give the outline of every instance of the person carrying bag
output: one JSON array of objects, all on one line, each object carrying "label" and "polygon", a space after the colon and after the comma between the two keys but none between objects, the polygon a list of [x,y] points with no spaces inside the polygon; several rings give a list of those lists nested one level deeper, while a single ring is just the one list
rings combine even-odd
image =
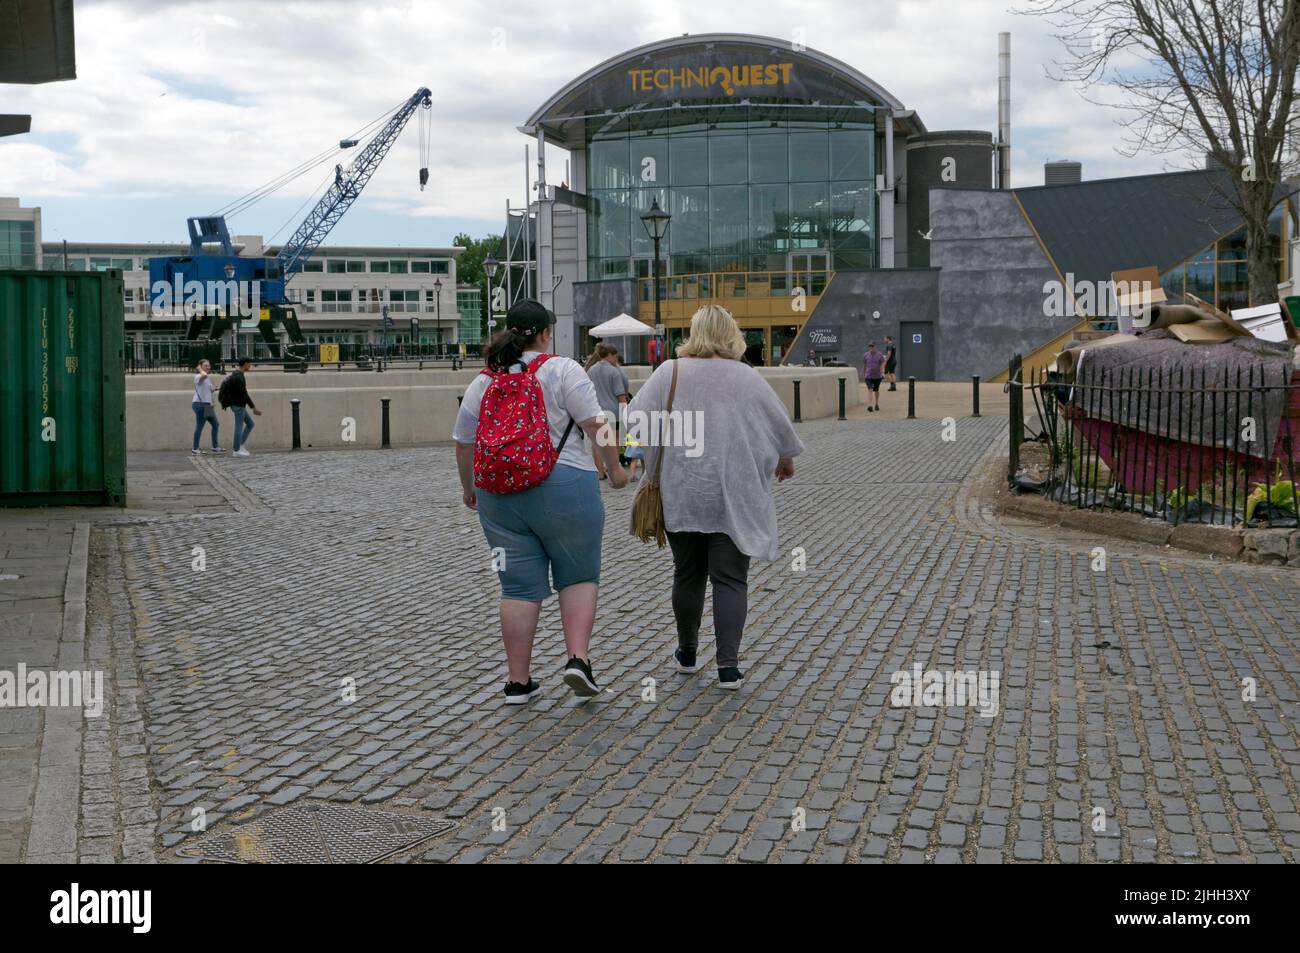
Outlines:
[{"label": "person carrying bag", "polygon": [[679,362],[674,360],[665,414],[661,419],[659,446],[653,473],[642,485],[635,495],[632,508],[631,534],[643,542],[654,540],[659,548],[663,548],[667,542],[662,493],[660,479],[666,447],[665,427],[671,413],[677,385]]}]

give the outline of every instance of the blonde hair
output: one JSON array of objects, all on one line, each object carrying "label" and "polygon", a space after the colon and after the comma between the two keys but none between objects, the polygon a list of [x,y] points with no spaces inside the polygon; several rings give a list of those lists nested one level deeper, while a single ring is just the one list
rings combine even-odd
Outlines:
[{"label": "blonde hair", "polygon": [[718,357],[739,360],[746,351],[745,338],[730,312],[721,306],[709,304],[696,311],[691,320],[688,338],[676,348],[677,357],[709,358]]}]

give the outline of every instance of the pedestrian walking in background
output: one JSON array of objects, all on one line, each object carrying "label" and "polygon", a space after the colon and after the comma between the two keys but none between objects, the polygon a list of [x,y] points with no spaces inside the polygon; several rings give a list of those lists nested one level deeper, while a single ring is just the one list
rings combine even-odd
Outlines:
[{"label": "pedestrian walking in background", "polygon": [[[630,387],[626,374],[619,365],[619,352],[617,348],[602,343],[596,347],[584,367],[594,387],[599,404],[615,438],[620,464],[626,465],[620,431],[621,409],[627,402],[630,396]],[[600,480],[606,479],[607,474],[603,464],[600,448],[593,445],[591,450]]]},{"label": "pedestrian walking in background", "polygon": [[219,421],[213,403],[213,386],[210,361],[205,358],[198,362],[193,380],[193,394],[192,407],[195,417],[195,422],[191,454],[199,455],[204,452],[199,448],[205,422],[209,424],[211,432],[211,448],[213,453],[223,453],[224,449],[218,446]]},{"label": "pedestrian walking in background", "polygon": [[887,335],[884,340],[885,344],[884,350],[886,361],[884,370],[885,378],[889,384],[888,391],[896,391],[896,374],[897,348],[892,336]]},{"label": "pedestrian walking in background", "polygon": [[885,355],[876,349],[876,343],[872,341],[863,356],[863,377],[869,389],[867,411],[872,412],[879,411],[879,392],[886,362]]},{"label": "pedestrian walking in background", "polygon": [[[719,688],[738,689],[743,681],[739,657],[747,611],[747,580],[751,557],[774,561],[779,556],[776,512],[770,485],[773,476],[782,481],[794,475],[793,458],[804,450],[783,403],[760,373],[741,360],[746,348],[745,338],[729,312],[712,304],[697,310],[691,321],[689,336],[677,349],[677,357],[655,370],[628,407],[629,430],[651,420],[636,436],[643,446],[647,476],[634,503],[633,534],[661,529],[673,553],[674,571],[671,601],[676,622],[678,646],[673,656],[680,672],[697,672],[698,639],[707,587],[712,586]],[[652,499],[656,485],[662,498],[662,518],[653,529],[637,526],[637,501]],[[677,433],[655,430],[656,410],[661,421],[682,421]]]},{"label": "pedestrian walking in background", "polygon": [[568,660],[562,680],[581,698],[599,693],[589,660],[589,646],[597,606],[604,510],[593,461],[575,434],[579,431],[600,448],[611,485],[619,489],[627,483],[609,427],[603,421],[593,384],[576,361],[549,353],[554,317],[538,301],[524,300],[510,307],[503,330],[493,337],[485,351],[485,370],[467,387],[453,431],[464,504],[477,512],[501,586],[499,616],[508,669],[505,697],[507,704],[525,703],[540,687],[531,677],[532,653],[542,602],[557,590]]},{"label": "pedestrian walking in background", "polygon": [[223,409],[232,409],[234,416],[234,436],[232,445],[233,455],[247,457],[251,455],[246,447],[248,437],[254,427],[253,415],[261,416],[261,411],[256,408],[247,390],[246,374],[251,367],[251,360],[247,356],[238,362],[237,369],[223,381],[217,393],[218,399]]}]

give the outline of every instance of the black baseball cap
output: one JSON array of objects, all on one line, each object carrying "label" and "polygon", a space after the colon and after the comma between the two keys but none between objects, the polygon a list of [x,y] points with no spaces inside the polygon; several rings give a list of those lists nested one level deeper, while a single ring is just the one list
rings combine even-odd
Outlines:
[{"label": "black baseball cap", "polygon": [[507,313],[505,323],[508,328],[524,330],[535,333],[543,330],[556,323],[555,316],[538,301],[531,299],[525,299],[512,306]]}]

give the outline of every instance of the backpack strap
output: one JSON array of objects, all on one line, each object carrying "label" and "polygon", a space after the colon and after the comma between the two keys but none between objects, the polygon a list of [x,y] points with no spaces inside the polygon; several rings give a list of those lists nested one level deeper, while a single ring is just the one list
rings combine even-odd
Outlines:
[{"label": "backpack strap", "polygon": [[556,356],[555,354],[545,353],[540,355],[527,365],[526,369],[528,373],[535,374],[546,361]]},{"label": "backpack strap", "polygon": [[[538,370],[545,362],[558,355],[548,353],[540,354],[540,355],[527,365],[526,369],[527,373],[535,375]],[[570,420],[563,433],[561,440],[556,448],[557,457],[562,450],[568,438],[574,427],[575,420],[570,414]],[[579,430],[579,439],[582,439],[582,434]]]}]

